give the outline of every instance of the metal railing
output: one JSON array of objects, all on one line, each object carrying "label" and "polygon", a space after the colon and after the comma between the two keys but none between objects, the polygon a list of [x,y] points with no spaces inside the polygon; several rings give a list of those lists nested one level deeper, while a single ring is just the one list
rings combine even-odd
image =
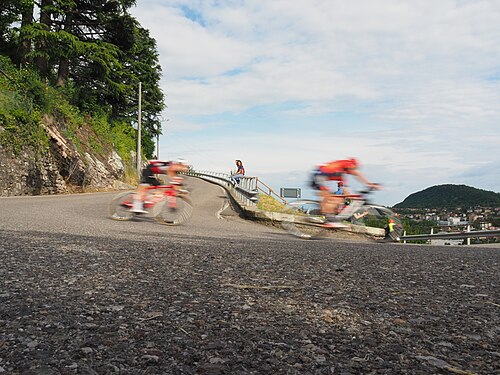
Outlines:
[{"label": "metal railing", "polygon": [[191,170],[183,174],[187,175],[202,178],[202,179],[213,182],[222,186],[231,192],[232,195],[248,206],[253,206],[257,204],[258,200],[258,190],[257,185],[258,181],[257,177],[241,177],[238,184],[234,184],[231,178],[230,174],[210,171],[199,171]]},{"label": "metal railing", "polygon": [[[256,184],[256,188],[260,191],[272,197],[279,199],[283,204],[287,205],[288,203],[281,195],[277,194],[274,190],[259,179],[257,178]],[[261,187],[258,185],[263,185],[267,190],[268,191],[265,190]]]},{"label": "metal railing", "polygon": [[240,178],[238,184],[234,184],[231,179],[231,175],[227,173],[214,172],[210,171],[199,171],[191,170],[185,173],[187,175],[196,176],[223,186],[234,194],[248,205],[257,205],[259,192],[263,193],[278,200],[287,206],[288,203],[285,199],[257,177],[251,177],[245,176]]},{"label": "metal railing", "polygon": [[[234,184],[230,174],[210,171],[199,171],[191,170],[183,174],[196,177],[213,182],[226,188],[232,195],[237,197],[242,202],[248,206],[254,206],[257,204],[259,191],[274,198],[276,198],[286,205],[288,202],[271,188],[263,182],[257,177],[249,177],[245,176],[240,178],[238,184]],[[432,231],[430,234],[406,235],[406,230],[404,235],[399,238],[403,242],[415,240],[448,239],[468,239],[470,244],[470,238],[491,237],[495,237],[500,236],[500,230],[490,230],[470,231],[470,227],[467,231],[434,234]]]},{"label": "metal railing", "polygon": [[464,231],[458,232],[440,233],[436,233],[412,235],[404,235],[399,238],[403,241],[420,240],[443,239],[465,239],[485,237],[495,237],[500,236],[500,230],[482,230],[478,231]]}]

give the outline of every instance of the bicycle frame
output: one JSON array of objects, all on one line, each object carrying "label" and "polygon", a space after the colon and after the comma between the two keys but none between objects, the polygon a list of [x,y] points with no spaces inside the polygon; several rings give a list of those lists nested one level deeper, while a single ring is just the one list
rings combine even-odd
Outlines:
[{"label": "bicycle frame", "polygon": [[349,218],[361,207],[367,203],[366,197],[362,194],[352,194],[350,195],[338,195],[337,197],[346,199],[347,198],[352,198],[350,204],[344,206],[340,212],[335,216],[340,220],[345,220]]},{"label": "bicycle frame", "polygon": [[[175,207],[176,202],[174,198],[178,195],[174,185],[159,185],[157,186],[147,186],[147,196],[144,202],[144,206],[146,209],[150,209],[154,207],[157,203],[161,201],[167,196],[169,207]],[[161,191],[161,194],[156,194],[151,192],[156,190],[157,191]]]},{"label": "bicycle frame", "polygon": [[[349,218],[361,207],[368,203],[368,202],[363,193],[358,194],[338,195],[334,197],[342,199],[350,198],[352,202],[348,205],[345,205],[339,213],[335,216],[341,220],[345,220]],[[318,204],[316,205],[321,206],[321,201],[312,199],[311,200],[307,199],[299,202]],[[292,206],[296,205],[296,202],[290,202],[289,204]],[[324,215],[323,211],[321,214]]]},{"label": "bicycle frame", "polygon": [[189,192],[174,184],[169,185],[147,186],[142,186],[145,197],[143,205],[147,212],[142,213],[137,213],[132,210],[137,192],[130,191],[121,193],[114,197],[110,203],[108,208],[112,219],[122,221],[130,220],[135,217],[151,217],[160,223],[166,225],[179,225],[184,223],[191,217],[193,210],[193,205],[189,197]]}]

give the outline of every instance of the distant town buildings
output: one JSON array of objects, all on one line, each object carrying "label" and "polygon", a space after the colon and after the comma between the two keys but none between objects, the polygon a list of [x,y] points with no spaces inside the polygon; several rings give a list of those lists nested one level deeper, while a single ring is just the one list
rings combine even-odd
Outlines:
[{"label": "distant town buildings", "polygon": [[[403,219],[406,218],[417,223],[422,222],[433,222],[432,227],[433,233],[470,231],[483,230],[496,230],[500,229],[500,207],[484,207],[464,208],[460,207],[455,209],[433,208],[404,208],[394,209]],[[464,239],[433,239],[429,242],[434,245],[457,245],[463,243]]]},{"label": "distant town buildings", "polygon": [[407,208],[401,209],[395,209],[402,217],[419,222],[424,221],[434,221],[441,231],[452,231],[463,230],[469,225],[473,227],[477,230],[493,230],[500,229],[499,221],[500,217],[500,207],[485,207],[463,208],[460,207],[455,209],[434,208],[418,209]]}]

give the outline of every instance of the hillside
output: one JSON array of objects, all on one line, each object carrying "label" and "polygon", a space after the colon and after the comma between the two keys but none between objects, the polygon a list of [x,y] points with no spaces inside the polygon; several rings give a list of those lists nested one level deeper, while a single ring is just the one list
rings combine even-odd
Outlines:
[{"label": "hillside", "polygon": [[135,134],[129,131],[130,125],[124,121],[113,120],[105,113],[95,113],[84,112],[70,103],[66,94],[57,88],[44,85],[37,76],[26,70],[17,70],[9,60],[0,55],[0,196],[48,194],[111,188],[119,186],[121,181],[133,175],[135,171],[130,151],[135,147]]},{"label": "hillside", "polygon": [[500,207],[500,193],[479,189],[464,185],[445,184],[431,187],[416,193],[411,194],[402,202],[395,205],[394,208],[450,208],[478,206]]},{"label": "hillside", "polygon": [[[129,9],[134,5],[135,1],[106,1],[102,2],[82,1],[30,1],[8,0],[1,3],[0,16],[0,196],[61,193],[73,191],[83,191],[113,187],[123,181],[135,182],[137,176],[135,165],[136,144],[138,139],[137,122],[140,107],[141,117],[141,150],[143,158],[151,158],[155,150],[155,140],[161,132],[161,113],[165,107],[164,96],[160,86],[161,68],[156,42],[131,14]],[[139,104],[138,90],[140,86],[142,94]]]}]

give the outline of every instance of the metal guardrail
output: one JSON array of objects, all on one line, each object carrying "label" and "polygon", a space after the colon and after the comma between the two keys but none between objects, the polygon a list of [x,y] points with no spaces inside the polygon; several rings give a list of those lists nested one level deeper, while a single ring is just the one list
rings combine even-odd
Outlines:
[{"label": "metal guardrail", "polygon": [[479,231],[468,231],[456,232],[444,233],[428,234],[408,235],[404,235],[399,238],[403,241],[410,240],[418,240],[441,239],[454,239],[467,238],[490,237],[495,237],[500,236],[500,230],[483,230]]},{"label": "metal guardrail", "polygon": [[202,179],[216,183],[231,191],[231,193],[241,200],[245,204],[249,206],[256,205],[258,201],[258,191],[257,187],[258,177],[241,177],[239,184],[234,184],[231,179],[229,174],[209,171],[196,171],[192,170],[184,173],[186,175],[202,178]]},{"label": "metal guardrail", "polygon": [[226,188],[231,189],[250,205],[258,203],[258,194],[261,192],[280,201],[287,206],[288,203],[285,199],[257,177],[250,177],[244,176],[239,179],[239,184],[233,184],[230,174],[210,171],[199,171],[191,170],[183,174],[195,176],[223,185]]},{"label": "metal guardrail", "polygon": [[[210,171],[199,171],[191,170],[183,174],[196,177],[213,182],[226,188],[248,206],[255,206],[258,201],[258,195],[260,191],[270,196],[274,195],[285,204],[287,204],[286,200],[284,199],[271,188],[261,181],[256,177],[241,177],[239,184],[233,184],[230,174]],[[500,236],[500,230],[483,230],[479,231],[466,231],[445,233],[409,235],[404,235],[400,237],[400,241],[443,239],[491,237],[495,237]],[[267,191],[260,187],[260,184],[267,188]]]},{"label": "metal guardrail", "polygon": [[[257,177],[257,181],[256,186],[258,190],[272,197],[274,196],[276,198],[280,200],[283,204],[287,205],[288,203],[281,195],[277,194],[274,190],[259,179]],[[262,185],[267,189],[265,189],[258,185]]]}]

